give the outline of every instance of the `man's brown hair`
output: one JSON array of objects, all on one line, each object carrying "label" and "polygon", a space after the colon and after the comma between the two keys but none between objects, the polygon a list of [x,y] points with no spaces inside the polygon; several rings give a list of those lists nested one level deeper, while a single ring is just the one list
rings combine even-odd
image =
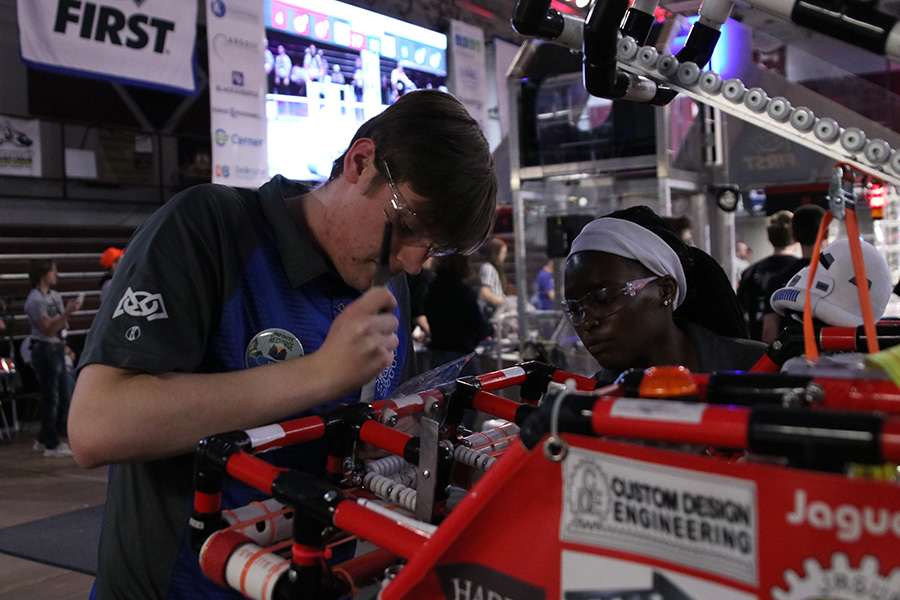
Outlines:
[{"label": "man's brown hair", "polygon": [[[407,182],[413,191],[427,201],[416,205],[414,209],[427,234],[442,249],[453,249],[463,253],[471,253],[490,237],[496,205],[497,184],[494,169],[494,161],[487,141],[478,124],[459,101],[450,94],[436,90],[419,90],[403,95],[393,104],[361,126],[348,146],[360,138],[373,139],[376,147],[376,166],[382,178],[373,182],[378,187],[387,183],[383,162],[387,161],[394,183]],[[345,153],[335,160],[330,179],[334,179],[342,173]]]},{"label": "man's brown hair", "polygon": [[789,246],[794,242],[792,230],[792,212],[785,210],[780,210],[772,215],[768,218],[766,227],[768,239],[772,246],[777,249],[785,248]]}]

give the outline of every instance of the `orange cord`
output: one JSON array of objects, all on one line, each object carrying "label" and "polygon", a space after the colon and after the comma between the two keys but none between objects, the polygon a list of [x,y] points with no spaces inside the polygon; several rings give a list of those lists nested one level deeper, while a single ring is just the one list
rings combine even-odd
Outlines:
[{"label": "orange cord", "polygon": [[829,210],[825,215],[819,229],[810,262],[807,283],[805,293],[803,317],[804,343],[805,351],[807,360],[815,360],[819,358],[819,353],[815,337],[811,307],[811,296],[810,292],[814,279],[814,275],[818,265],[820,252],[824,233],[833,219],[833,214]]},{"label": "orange cord", "polygon": [[849,210],[847,214],[847,228],[856,281],[861,307],[869,354],[873,354],[879,352],[879,347],[871,301],[869,285],[865,269],[864,259],[862,253],[857,218],[854,210]]},{"label": "orange cord", "polygon": [[[868,282],[860,240],[857,217],[853,207],[845,206],[846,227],[860,303],[869,354],[873,354],[879,352],[879,347]],[[811,289],[818,264],[824,233],[833,219],[833,213],[829,210],[823,219],[818,233],[810,263],[808,279],[805,294],[803,320],[805,353],[807,360],[818,360],[819,350],[816,342],[811,307]],[[845,180],[851,172],[845,165]]]}]

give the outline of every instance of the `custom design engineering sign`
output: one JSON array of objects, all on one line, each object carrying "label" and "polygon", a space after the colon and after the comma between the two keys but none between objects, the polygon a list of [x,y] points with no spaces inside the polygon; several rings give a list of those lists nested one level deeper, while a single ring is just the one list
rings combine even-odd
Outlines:
[{"label": "custom design engineering sign", "polygon": [[632,552],[675,561],[710,573],[731,577],[747,584],[756,584],[758,580],[756,487],[752,481],[645,463],[624,458],[573,449],[565,463],[565,482],[560,539]]},{"label": "custom design engineering sign", "polygon": [[411,598],[545,600],[900,600],[900,488],[896,484],[741,460],[735,461],[694,453],[565,434],[568,451],[560,460],[550,460],[539,445],[529,452],[519,442],[512,445],[435,532],[433,550],[413,557],[396,578],[409,585],[386,599]]}]

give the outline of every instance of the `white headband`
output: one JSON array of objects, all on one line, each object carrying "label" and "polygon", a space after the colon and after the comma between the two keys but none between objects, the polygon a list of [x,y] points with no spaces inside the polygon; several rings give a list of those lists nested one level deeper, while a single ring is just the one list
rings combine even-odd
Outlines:
[{"label": "white headband", "polygon": [[587,224],[573,242],[569,256],[577,252],[586,251],[599,251],[638,261],[656,276],[671,275],[677,281],[677,291],[673,307],[677,308],[684,300],[687,289],[685,274],[678,256],[672,248],[661,238],[649,230],[630,221],[614,218],[607,217],[597,219]]}]

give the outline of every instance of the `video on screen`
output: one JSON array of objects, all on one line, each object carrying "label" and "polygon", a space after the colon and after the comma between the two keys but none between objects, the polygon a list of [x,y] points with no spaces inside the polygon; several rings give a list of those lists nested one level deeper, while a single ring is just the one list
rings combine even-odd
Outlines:
[{"label": "video on screen", "polygon": [[266,32],[265,67],[268,87],[266,107],[269,173],[305,181],[322,181],[328,178],[334,160],[339,157],[360,125],[382,111],[404,94],[417,89],[446,89],[447,37],[443,34],[370,11],[338,2],[323,0],[266,0]]}]

